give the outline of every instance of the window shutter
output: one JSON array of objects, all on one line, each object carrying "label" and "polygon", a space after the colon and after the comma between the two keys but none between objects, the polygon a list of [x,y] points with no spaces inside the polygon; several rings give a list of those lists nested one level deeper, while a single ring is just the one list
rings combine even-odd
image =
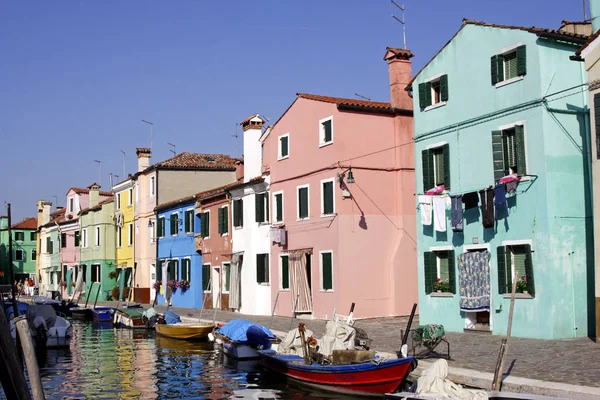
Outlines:
[{"label": "window shutter", "polygon": [[525,267],[527,283],[527,288],[528,292],[531,296],[535,296],[535,291],[534,276],[532,258],[531,250],[531,246],[528,244],[524,246],[526,250],[525,259]]},{"label": "window shutter", "polygon": [[517,57],[517,74],[518,76],[522,76],[526,75],[526,46],[524,45],[520,45],[522,46],[517,47],[516,51]]},{"label": "window shutter", "polygon": [[173,235],[177,233],[176,230],[177,220],[175,215],[171,215],[170,218],[170,234]]},{"label": "window shutter", "polygon": [[218,211],[218,232],[219,234],[223,234],[223,208],[219,208]]},{"label": "window shutter", "polygon": [[269,216],[270,212],[269,203],[269,194],[268,192],[264,192],[263,195],[265,206],[264,208],[263,206],[264,220],[267,222],[269,222],[270,218]]},{"label": "window shutter", "polygon": [[237,226],[243,227],[244,221],[243,203],[243,199],[240,199],[238,200],[239,204],[239,225]]},{"label": "window shutter", "polygon": [[282,258],[281,256],[282,268],[282,278],[281,276],[282,282],[282,289],[289,289],[289,260],[288,256],[283,256]]},{"label": "window shutter", "polygon": [[497,71],[498,79],[497,77],[498,82],[501,82],[505,80],[504,67],[504,58],[502,55],[498,55],[497,58]]},{"label": "window shutter", "polygon": [[451,182],[450,177],[450,161],[449,148],[449,144],[445,144],[442,148],[443,152],[443,156],[444,176],[444,184],[445,190],[450,190],[451,185],[450,182]]},{"label": "window shutter", "polygon": [[289,153],[288,148],[288,139],[290,139],[286,136],[285,136],[280,139],[281,141],[281,157],[285,157],[288,156]]},{"label": "window shutter", "polygon": [[210,214],[209,212],[205,212],[205,222],[206,220],[205,231],[206,235],[204,236],[209,237],[210,235]]},{"label": "window shutter", "polygon": [[264,201],[264,194],[262,193],[260,194],[255,194],[255,220],[260,223],[265,221],[264,210],[265,206]]},{"label": "window shutter", "polygon": [[263,266],[265,280],[263,281],[266,283],[270,282],[269,281],[269,254],[264,254],[264,259]]},{"label": "window shutter", "polygon": [[447,101],[449,97],[448,82],[448,78],[447,74],[440,77],[440,93],[441,101]]},{"label": "window shutter", "polygon": [[234,227],[237,227],[241,225],[240,222],[240,215],[241,209],[240,204],[240,200],[234,200],[233,203],[233,223]]},{"label": "window shutter", "polygon": [[456,294],[456,280],[455,267],[454,250],[449,250],[448,253],[448,266],[449,280],[450,292]]},{"label": "window shutter", "polygon": [[324,122],[323,121],[324,135],[324,142],[326,143],[331,141],[332,139],[332,120],[328,120]]},{"label": "window shutter", "polygon": [[307,218],[308,216],[308,189],[306,188],[300,188],[299,191],[299,218]]},{"label": "window shutter", "polygon": [[202,286],[204,291],[208,291],[209,290],[210,270],[210,265],[203,265],[202,268]]},{"label": "window shutter", "polygon": [[492,144],[493,162],[494,180],[499,181],[505,174],[504,158],[503,153],[502,135],[502,131],[498,130],[492,132]]},{"label": "window shutter", "polygon": [[506,248],[503,246],[497,246],[497,255],[498,277],[498,293],[501,294],[508,293],[507,271],[506,252]]},{"label": "window shutter", "polygon": [[425,291],[427,295],[433,291],[433,284],[437,277],[437,257],[435,252],[424,252],[424,267]]},{"label": "window shutter", "polygon": [[323,192],[324,190],[323,199],[323,210],[324,214],[333,214],[334,210],[333,203],[333,182],[324,182],[323,185]]},{"label": "window shutter", "polygon": [[418,85],[419,97],[419,105],[421,109],[427,108],[426,107],[430,104],[427,104],[426,97],[426,83],[422,83]]},{"label": "window shutter", "polygon": [[323,272],[322,270],[323,280],[323,290],[328,290],[332,289],[332,253],[322,253],[322,264]]},{"label": "window shutter", "polygon": [[189,210],[185,212],[184,217],[184,226],[185,232],[190,232],[190,227],[191,229],[190,222],[190,212]]},{"label": "window shutter", "polygon": [[594,96],[594,109],[595,125],[595,129],[596,151],[597,159],[600,159],[600,93],[596,93]]},{"label": "window shutter", "polygon": [[257,279],[257,283],[261,283],[264,282],[264,265],[263,267],[264,261],[264,254],[257,254],[256,257],[256,265]]},{"label": "window shutter", "polygon": [[283,219],[283,205],[282,203],[283,199],[283,195],[278,193],[275,197],[276,201],[276,221],[282,221]]},{"label": "window shutter", "polygon": [[223,216],[223,233],[228,233],[228,207],[224,207],[222,208]]},{"label": "window shutter", "polygon": [[492,85],[496,85],[499,81],[498,76],[498,57],[499,56],[495,55],[491,57],[491,83]]},{"label": "window shutter", "polygon": [[434,180],[433,157],[433,152],[427,149],[422,151],[422,158],[423,180],[423,192],[426,192],[435,186]]},{"label": "window shutter", "polygon": [[79,246],[80,238],[80,232],[78,231],[77,230],[74,234],[74,246],[77,247]]},{"label": "window shutter", "polygon": [[525,148],[524,127],[521,125],[516,125],[515,128],[516,155],[517,159],[517,175],[526,175],[527,171],[526,170],[526,157]]},{"label": "window shutter", "polygon": [[425,90],[425,97],[427,106],[431,105],[432,103],[431,82],[428,82],[424,85],[426,85]]}]

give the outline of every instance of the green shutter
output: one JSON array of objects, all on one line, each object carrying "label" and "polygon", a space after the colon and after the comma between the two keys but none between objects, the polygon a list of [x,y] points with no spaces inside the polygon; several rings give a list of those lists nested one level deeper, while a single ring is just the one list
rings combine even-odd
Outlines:
[{"label": "green shutter", "polygon": [[499,56],[496,55],[492,56],[490,61],[491,77],[491,84],[494,85],[498,83],[499,82],[498,77],[498,57]]},{"label": "green shutter", "polygon": [[228,207],[224,207],[222,208],[223,218],[223,234],[228,233]]},{"label": "green shutter", "polygon": [[244,199],[239,199],[239,225],[237,226],[243,227],[244,221],[243,201],[243,200]]},{"label": "green shutter", "polygon": [[177,227],[178,221],[177,216],[176,214],[172,214],[170,217],[170,234],[172,235],[176,235],[177,233]]},{"label": "green shutter", "polygon": [[418,85],[419,95],[419,104],[421,109],[422,109],[426,108],[429,104],[427,103],[426,94],[426,83],[422,83]]},{"label": "green shutter", "polygon": [[505,174],[504,157],[502,137],[502,131],[498,130],[492,132],[492,147],[494,179],[495,181],[499,181]]},{"label": "green shutter", "polygon": [[189,261],[191,260],[186,259],[182,259],[181,266],[181,279],[184,280],[189,281],[188,276],[188,271]]},{"label": "green shutter", "polygon": [[450,177],[450,163],[449,144],[445,144],[442,148],[443,153],[443,157],[444,179],[444,186],[445,190],[450,190],[451,185],[450,182],[451,182]]},{"label": "green shutter", "polygon": [[595,127],[596,153],[597,159],[600,159],[600,93],[596,93],[594,96],[594,107]]},{"label": "green shutter", "polygon": [[433,152],[427,149],[422,151],[422,156],[423,178],[423,192],[426,192],[435,186],[434,172],[433,163]]},{"label": "green shutter", "polygon": [[280,138],[281,144],[281,156],[282,158],[288,156],[289,152],[288,145],[288,136],[285,136]]},{"label": "green shutter", "polygon": [[333,193],[334,191],[333,182],[329,181],[323,183],[323,212],[325,215],[334,214],[334,197]]},{"label": "green shutter", "polygon": [[308,188],[304,187],[306,188],[300,188],[298,193],[299,199],[299,218],[308,218]]},{"label": "green shutter", "polygon": [[330,290],[333,288],[332,283],[332,253],[322,253],[322,262],[323,290]]},{"label": "green shutter", "polygon": [[449,280],[450,292],[456,294],[456,281],[455,264],[454,257],[455,255],[454,250],[449,250],[448,253],[448,268]]},{"label": "green shutter", "polygon": [[287,256],[281,256],[282,274],[281,280],[282,284],[282,289],[289,289],[289,257]]},{"label": "green shutter", "polygon": [[276,207],[276,221],[278,222],[283,220],[283,203],[282,205],[283,199],[283,195],[281,194],[277,194],[275,195]]},{"label": "green shutter", "polygon": [[504,58],[502,55],[498,55],[497,58],[497,69],[498,79],[497,77],[498,82],[501,82],[505,80],[504,67]]},{"label": "green shutter", "polygon": [[242,211],[241,206],[241,200],[238,199],[233,201],[233,226],[236,227],[242,226],[241,219],[241,215]]},{"label": "green shutter", "polygon": [[508,289],[507,270],[506,254],[506,250],[504,246],[498,246],[497,249],[498,283],[498,293],[502,294],[510,292]]},{"label": "green shutter", "polygon": [[190,225],[190,212],[189,210],[184,212],[184,229],[186,233],[191,231],[190,230],[191,226]]},{"label": "green shutter", "polygon": [[206,291],[210,290],[209,286],[210,276],[210,265],[203,265],[202,268],[202,287],[204,291]]},{"label": "green shutter", "polygon": [[200,232],[202,237],[206,237],[206,213],[202,213],[201,216],[201,232]]},{"label": "green shutter", "polygon": [[265,277],[264,270],[264,254],[257,254],[256,257],[256,267],[257,279],[257,283],[261,283],[264,282]]},{"label": "green shutter", "polygon": [[209,237],[210,235],[210,214],[208,211],[204,213],[205,219],[205,237]]},{"label": "green shutter", "polygon": [[424,252],[424,269],[425,291],[427,295],[433,291],[433,284],[437,277],[437,257],[435,252]]},{"label": "green shutter", "polygon": [[432,105],[432,95],[431,84],[432,83],[428,82],[424,85],[426,85],[425,90],[425,97],[427,105],[427,106]]},{"label": "green shutter", "polygon": [[534,275],[532,259],[531,246],[528,244],[523,246],[526,252],[525,256],[525,268],[527,283],[527,290],[531,296],[535,296],[535,292]]},{"label": "green shutter", "polygon": [[76,231],[74,234],[74,246],[77,247],[80,245],[80,231]]},{"label": "green shutter", "polygon": [[263,193],[265,205],[264,209],[265,217],[265,221],[268,222],[270,221],[270,217],[269,198],[269,194],[270,193],[267,192]]},{"label": "green shutter", "polygon": [[517,57],[517,75],[520,76],[524,76],[526,73],[526,46],[524,45],[520,45],[522,46],[517,47],[516,51]]},{"label": "green shutter", "polygon": [[331,119],[324,122],[323,121],[324,137],[324,142],[327,143],[331,141],[332,141],[332,121]]},{"label": "green shutter", "polygon": [[448,101],[449,96],[448,83],[448,77],[446,73],[445,75],[441,76],[440,79],[440,93],[441,101]]},{"label": "green shutter", "polygon": [[518,175],[526,175],[527,171],[526,170],[526,155],[525,148],[524,127],[521,125],[515,125],[515,139],[516,149],[517,167],[517,171],[516,171]]},{"label": "green shutter", "polygon": [[224,233],[223,228],[223,208],[219,208],[218,211],[218,232],[219,234],[223,234]]},{"label": "green shutter", "polygon": [[265,222],[265,213],[264,194],[262,193],[260,194],[255,194],[255,221],[260,223]]}]

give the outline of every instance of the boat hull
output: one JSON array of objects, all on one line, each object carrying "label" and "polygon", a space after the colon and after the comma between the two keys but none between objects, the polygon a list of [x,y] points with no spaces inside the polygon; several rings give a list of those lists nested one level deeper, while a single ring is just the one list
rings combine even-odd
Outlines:
[{"label": "boat hull", "polygon": [[303,358],[295,355],[279,355],[274,351],[258,351],[259,356],[266,367],[297,381],[331,391],[364,395],[382,395],[396,390],[412,369],[416,363],[413,357],[383,361],[379,363],[372,362],[344,365],[321,365],[316,363],[309,365],[303,364]]},{"label": "boat hull", "polygon": [[97,307],[92,310],[94,323],[103,323],[112,322],[113,317],[113,309],[110,307]]},{"label": "boat hull", "polygon": [[208,338],[208,334],[214,329],[215,324],[175,324],[171,325],[167,324],[157,324],[155,327],[157,334],[170,338],[185,340],[204,340]]},{"label": "boat hull", "polygon": [[89,308],[80,307],[76,307],[71,309],[71,315],[72,319],[92,321],[93,319],[93,314],[91,309]]},{"label": "boat hull", "polygon": [[235,342],[222,342],[221,345],[223,353],[228,356],[237,359],[241,360],[245,360],[258,359],[259,357],[257,350],[246,344],[239,343]]},{"label": "boat hull", "polygon": [[142,318],[142,314],[145,309],[140,309],[139,315],[135,313],[130,310],[125,310],[116,309],[114,315],[114,322],[115,326],[133,329],[146,329],[147,327]]}]

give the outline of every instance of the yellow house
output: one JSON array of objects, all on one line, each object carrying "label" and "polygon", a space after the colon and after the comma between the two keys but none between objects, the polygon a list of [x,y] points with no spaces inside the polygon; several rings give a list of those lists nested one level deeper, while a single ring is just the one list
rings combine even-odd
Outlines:
[{"label": "yellow house", "polygon": [[117,280],[122,298],[124,287],[131,288],[135,283],[134,239],[135,235],[134,228],[134,206],[135,202],[134,195],[134,180],[131,178],[128,179],[113,186],[113,191],[115,198],[114,202],[115,206],[116,238],[116,264],[118,276]]}]

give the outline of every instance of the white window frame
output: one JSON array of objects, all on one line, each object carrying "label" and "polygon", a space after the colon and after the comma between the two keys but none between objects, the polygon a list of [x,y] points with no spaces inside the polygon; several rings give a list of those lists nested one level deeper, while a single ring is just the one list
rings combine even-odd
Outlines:
[{"label": "white window frame", "polygon": [[156,239],[157,220],[152,218],[150,218],[150,222],[152,226],[149,228],[150,242],[150,243],[154,243]]},{"label": "white window frame", "polygon": [[95,233],[95,247],[99,247],[101,244],[101,239],[100,241],[101,233],[101,228],[100,226],[96,226]]},{"label": "white window frame", "polygon": [[150,197],[154,197],[155,195],[155,176],[151,176],[150,179]]},{"label": "white window frame", "polygon": [[[310,184],[304,184],[306,185],[301,185],[296,187],[296,220],[299,221],[303,221],[310,220]],[[307,208],[308,216],[305,218],[300,218],[299,214],[300,210],[299,197],[299,190],[303,188],[307,188]]]},{"label": "white window frame", "polygon": [[82,231],[82,246],[83,248],[87,248],[88,246],[88,235],[87,228],[84,228]]},{"label": "white window frame", "polygon": [[133,228],[133,223],[128,223],[128,247],[132,247],[133,245],[133,233],[134,235]]},{"label": "white window frame", "polygon": [[[437,253],[440,252],[448,251],[452,251],[454,250],[453,246],[433,246],[429,248],[429,251],[432,252],[436,253],[436,273],[437,274],[436,278],[441,278],[440,275],[440,259],[438,254]],[[475,245],[478,246],[480,245]]]},{"label": "white window frame", "polygon": [[[435,150],[441,148],[449,142],[445,141],[444,142],[440,142],[436,143],[426,146],[427,151],[428,150]],[[434,154],[433,159],[434,181],[434,185],[435,183],[435,178],[437,175],[437,169],[436,158]]]},{"label": "white window frame", "polygon": [[[93,282],[94,282],[91,277],[93,277],[92,276],[94,269],[97,269],[96,275],[98,280],[95,282],[102,283],[102,280],[100,272],[100,268],[101,268],[100,264],[92,264],[90,273],[91,273],[90,277],[90,281]],[[98,268],[95,268],[96,267]]]},{"label": "white window frame", "polygon": [[[278,156],[277,161],[283,160],[289,158],[290,154],[290,145],[289,132],[278,137],[278,146],[277,144],[278,152]],[[287,145],[288,148],[287,155],[282,157],[282,153],[281,140],[284,136],[288,138]]]},{"label": "white window frame", "polygon": [[117,227],[117,248],[122,248],[122,227],[118,226],[120,227]]},{"label": "white window frame", "polygon": [[[194,218],[195,220],[195,208],[193,207],[191,208],[185,209],[183,213],[184,218],[183,223],[183,229],[185,232],[183,233],[190,234],[194,234],[194,228],[196,228],[192,225],[195,225]],[[190,227],[193,229],[190,231],[185,231],[185,222],[186,214],[188,211],[192,211],[191,216]]]},{"label": "white window frame", "polygon": [[[169,227],[169,231],[170,231],[169,235],[173,237],[178,236],[179,232],[179,216],[178,212],[174,212],[170,214],[169,222],[170,221]],[[174,234],[171,233],[171,227],[173,216],[174,215],[178,216],[177,217],[177,226],[176,233]]]},{"label": "white window frame", "polygon": [[128,206],[131,206],[133,203],[133,188],[129,188],[128,191]]},{"label": "white window frame", "polygon": [[[227,208],[227,214],[228,226],[229,224],[230,218],[228,208],[229,207],[228,204],[227,204],[220,207],[218,208]],[[229,225],[227,228],[227,232],[225,233],[220,234],[220,236],[224,237],[229,235]],[[269,221],[265,221],[266,224]],[[218,220],[217,223],[218,225]]]},{"label": "white window frame", "polygon": [[[328,217],[335,216],[336,214],[336,203],[335,199],[336,195],[335,184],[335,178],[327,178],[329,179],[324,179],[320,181],[321,191],[320,189],[321,194],[320,195],[321,213],[321,217]],[[333,212],[330,214],[325,214],[324,211],[324,183],[328,183],[326,182],[332,182],[333,194],[332,193],[333,201]]]},{"label": "white window frame", "polygon": [[[291,290],[291,286],[289,280],[289,253],[279,253],[278,258],[278,277],[279,275],[278,284],[278,289],[281,291],[288,292]],[[288,257],[288,287],[287,289],[283,288],[282,281],[282,257]]]},{"label": "white window frame", "polygon": [[[319,147],[322,147],[327,146],[333,144],[334,140],[334,132],[333,115],[324,118],[320,120],[319,121]],[[329,142],[325,142],[325,131],[323,126],[324,125],[322,124],[327,121],[331,121],[331,139]]]},{"label": "white window frame", "polygon": [[[208,219],[209,219],[208,230],[208,236],[206,236],[202,239],[210,239],[210,231],[211,231],[210,227],[211,215],[210,215],[211,213],[210,209],[208,209],[204,211],[203,210],[202,214],[207,213],[209,214]],[[217,224],[218,222],[218,217],[217,219]],[[207,264],[202,264],[205,265]],[[201,218],[202,220],[202,217]]]},{"label": "white window frame", "polygon": [[[433,103],[435,97],[434,94],[434,90],[432,86],[431,88],[431,94],[432,104],[428,106],[423,110],[424,112],[433,109],[443,106],[447,104],[447,101],[441,101],[441,92],[440,95],[440,101],[436,103]],[[423,80],[423,83],[431,83],[439,81],[442,76],[447,74],[446,72],[442,72],[434,75]]]},{"label": "white window frame", "polygon": [[203,275],[203,271],[205,266],[208,266],[209,268],[209,290],[203,290],[203,293],[212,293],[212,289],[213,283],[211,277],[212,279],[212,270],[213,272],[212,265],[209,263],[203,263],[202,266],[201,270],[200,285],[204,284],[203,283],[202,281]]},{"label": "white window frame", "polygon": [[[523,126],[523,130],[524,136],[523,134],[525,157],[525,168],[528,175],[533,173],[529,169],[528,145],[527,147],[528,141],[528,132],[526,120],[520,120],[522,121],[517,121],[513,123],[503,125],[498,127],[498,131],[499,130],[503,132],[506,130],[512,129],[518,126]],[[520,181],[528,181],[532,178],[529,176],[524,176],[520,178]]]},{"label": "white window frame", "polygon": [[[271,220],[273,224],[273,225],[282,224],[284,223],[285,208],[284,201],[284,192],[285,191],[282,190],[275,192],[272,195],[272,216]],[[276,195],[278,195],[281,194],[282,210],[282,217],[281,221],[277,221],[276,219],[277,215],[277,204]]]},{"label": "white window frame", "polygon": [[[526,239],[522,240],[507,240],[502,242],[502,246],[506,248],[514,246],[527,245],[531,247],[533,247],[531,239]],[[510,260],[511,272],[511,277],[514,277],[515,272],[514,267],[514,263],[512,258],[512,256]]]},{"label": "white window frame", "polygon": [[226,280],[225,277],[225,273],[226,269],[225,268],[224,269],[225,265],[229,265],[229,269],[227,273],[229,274],[229,278],[230,277],[231,269],[231,262],[223,262],[221,266],[221,275],[222,281],[221,294],[228,294],[231,292],[230,291],[225,289],[225,284]]},{"label": "white window frame", "polygon": [[[21,249],[15,249],[15,261],[24,261],[24,251]],[[17,257],[17,253],[18,255],[20,251],[21,257],[19,257],[21,258]]]},{"label": "white window frame", "polygon": [[[329,293],[331,293],[335,291],[334,278],[334,269],[333,267],[334,263],[333,250],[323,250],[319,251],[319,275],[320,283],[319,288],[320,292]],[[331,262],[332,284],[332,288],[330,289],[324,289],[323,286],[323,260],[322,255],[326,253],[331,253]]]},{"label": "white window frame", "polygon": [[182,261],[184,260],[188,260],[189,262],[187,273],[187,282],[191,282],[190,278],[191,270],[191,257],[187,256],[188,257],[182,257],[178,262],[178,275],[177,280],[182,280],[182,275],[183,265]]},{"label": "white window frame", "polygon": [[[498,56],[502,56],[509,53],[515,52],[517,48],[524,44],[521,42],[512,45],[504,48],[500,50],[495,54]],[[504,80],[505,75],[503,75],[503,79],[502,81],[496,83],[495,86],[497,88],[525,79],[523,75],[519,76],[506,80]],[[506,70],[505,65],[503,69],[503,74],[505,74]]]},{"label": "white window frame", "polygon": [[73,213],[75,208],[75,201],[73,196],[69,197],[68,202],[69,209],[69,213]]}]

